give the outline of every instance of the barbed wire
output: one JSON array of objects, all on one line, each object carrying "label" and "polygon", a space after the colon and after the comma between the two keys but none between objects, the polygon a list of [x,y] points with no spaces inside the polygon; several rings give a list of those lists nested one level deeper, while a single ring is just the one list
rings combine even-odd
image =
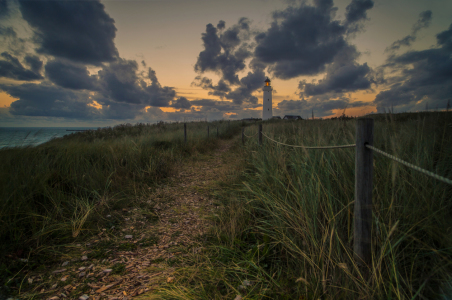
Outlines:
[{"label": "barbed wire", "polygon": [[344,148],[349,148],[357,146],[355,145],[357,144],[346,145],[334,146],[316,147],[310,147],[294,145],[291,145],[279,142],[269,137],[263,133],[261,134],[266,137],[268,139],[276,143],[281,145],[288,146],[296,148],[315,149],[325,149]]},{"label": "barbed wire", "polygon": [[375,151],[396,161],[413,169],[430,176],[436,179],[441,181],[452,185],[452,180],[446,178],[438,175],[429,171],[423,169],[414,165],[404,161],[381,150],[370,145],[365,144],[366,147]]},{"label": "barbed wire", "polygon": [[258,133],[259,132],[255,133],[254,135],[248,136],[244,133],[244,136],[248,138],[251,138],[257,135]]}]

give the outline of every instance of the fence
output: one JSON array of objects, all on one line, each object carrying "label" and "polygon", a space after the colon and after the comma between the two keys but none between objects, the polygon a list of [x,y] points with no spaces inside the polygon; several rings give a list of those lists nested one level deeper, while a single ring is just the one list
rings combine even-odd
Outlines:
[{"label": "fence", "polygon": [[[187,143],[187,125],[188,124],[184,123],[184,143]],[[207,128],[207,138],[211,137],[210,136],[210,125],[208,125]],[[217,125],[216,130],[216,136],[218,139],[219,135],[219,129]],[[230,121],[229,123],[228,121],[228,129],[229,127]],[[243,134],[243,129],[242,132]]]},{"label": "fence", "polygon": [[290,145],[276,141],[262,132],[262,124],[259,124],[259,132],[251,136],[246,136],[244,132],[244,128],[242,128],[242,143],[245,144],[245,137],[251,138],[258,134],[258,144],[262,146],[262,136],[273,142],[285,146],[308,149],[332,149],[356,147],[355,160],[355,192],[354,215],[354,246],[353,244],[355,262],[362,266],[371,266],[371,241],[372,207],[373,151],[392,159],[422,173],[441,181],[452,185],[452,180],[443,177],[415,166],[385,152],[373,147],[374,127],[374,120],[371,118],[357,118],[355,144],[335,146],[319,147],[310,147],[294,145]]}]

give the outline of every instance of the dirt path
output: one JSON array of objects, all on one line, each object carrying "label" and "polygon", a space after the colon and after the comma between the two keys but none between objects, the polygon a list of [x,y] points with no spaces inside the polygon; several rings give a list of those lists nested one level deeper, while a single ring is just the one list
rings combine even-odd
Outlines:
[{"label": "dirt path", "polygon": [[210,223],[206,216],[213,215],[218,208],[209,195],[217,187],[217,183],[233,171],[233,164],[225,163],[224,159],[233,142],[220,140],[220,148],[210,154],[201,156],[195,161],[190,161],[180,166],[178,174],[171,178],[170,182],[153,193],[147,203],[152,209],[139,207],[123,210],[126,222],[115,230],[104,229],[99,235],[85,244],[74,245],[72,252],[62,259],[62,263],[54,269],[32,275],[27,278],[29,286],[32,290],[23,295],[25,299],[35,298],[44,299],[129,299],[141,295],[139,298],[146,298],[146,294],[152,293],[164,282],[170,282],[174,280],[173,274],[177,267],[184,266],[181,260],[190,251],[203,251],[197,238],[208,230]]}]

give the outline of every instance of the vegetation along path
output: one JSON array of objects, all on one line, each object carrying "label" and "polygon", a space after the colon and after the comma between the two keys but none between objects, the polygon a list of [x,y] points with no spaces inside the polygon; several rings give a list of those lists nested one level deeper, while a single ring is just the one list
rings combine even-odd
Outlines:
[{"label": "vegetation along path", "polygon": [[50,269],[29,275],[25,284],[31,289],[26,293],[21,295],[25,298],[54,299],[128,299],[142,295],[146,297],[156,291],[160,285],[174,282],[173,274],[177,267],[183,266],[183,257],[188,255],[189,251],[194,252],[203,251],[198,238],[209,229],[209,216],[221,207],[216,206],[210,194],[218,187],[218,182],[232,172],[235,164],[225,163],[225,157],[234,142],[233,140],[219,140],[219,147],[212,152],[199,156],[180,165],[174,176],[152,193],[148,200],[151,210],[139,206],[121,210],[126,217],[118,233],[118,228],[105,228],[95,237],[85,243],[70,246],[72,250],[61,259],[61,264]]}]

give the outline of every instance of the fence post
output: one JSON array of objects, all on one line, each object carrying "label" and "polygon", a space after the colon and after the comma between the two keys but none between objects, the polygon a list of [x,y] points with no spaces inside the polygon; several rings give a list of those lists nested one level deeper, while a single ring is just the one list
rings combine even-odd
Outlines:
[{"label": "fence post", "polygon": [[187,143],[187,134],[186,127],[186,123],[184,123],[184,142]]},{"label": "fence post", "polygon": [[[355,175],[355,192],[354,215],[354,254],[355,260],[359,265],[363,266],[371,267],[371,239],[372,217],[372,195],[373,163],[373,151],[364,146],[366,144],[373,145],[373,138],[374,120],[371,118],[361,118],[357,119],[356,134]],[[365,274],[367,274],[367,269],[364,269]]]},{"label": "fence post", "polygon": [[259,124],[259,135],[258,133],[259,139],[259,145],[262,145],[262,124]]},{"label": "fence post", "polygon": [[242,126],[242,145],[246,144],[245,143],[244,126],[243,128]]},{"label": "fence post", "polygon": [[216,128],[217,130],[217,137],[218,139],[219,135],[218,127]]},{"label": "fence post", "polygon": [[207,128],[207,135],[208,133],[207,137],[209,138],[209,125]]}]

